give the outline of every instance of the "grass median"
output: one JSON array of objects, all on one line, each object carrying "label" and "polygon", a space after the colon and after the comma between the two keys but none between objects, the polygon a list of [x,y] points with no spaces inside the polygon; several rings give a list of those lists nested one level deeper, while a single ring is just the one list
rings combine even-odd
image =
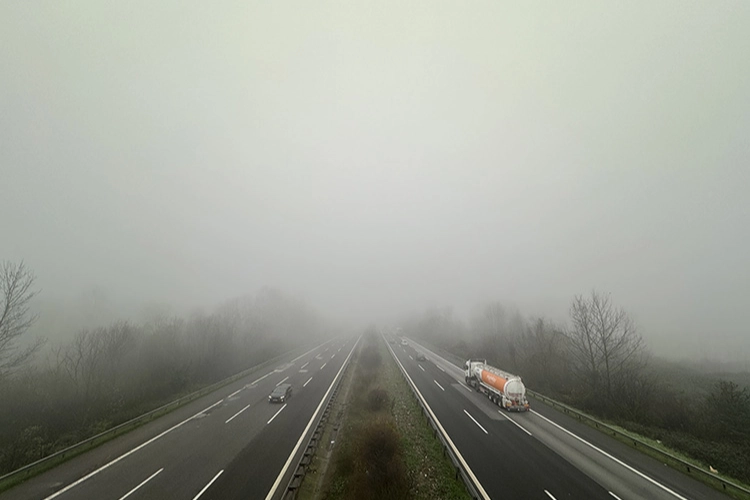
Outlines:
[{"label": "grass median", "polygon": [[300,500],[329,499],[426,499],[470,499],[469,495],[448,458],[444,454],[441,442],[435,437],[416,400],[381,337],[371,332],[365,335],[345,379],[322,437],[320,445],[298,494]]}]

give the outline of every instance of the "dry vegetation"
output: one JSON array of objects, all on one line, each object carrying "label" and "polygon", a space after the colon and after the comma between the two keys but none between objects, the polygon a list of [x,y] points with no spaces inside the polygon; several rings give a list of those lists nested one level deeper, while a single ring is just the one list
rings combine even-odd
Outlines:
[{"label": "dry vegetation", "polygon": [[187,318],[165,318],[142,325],[121,321],[97,328],[79,331],[69,342],[52,346],[48,358],[32,364],[28,362],[38,348],[38,342],[22,349],[22,336],[35,317],[29,313],[29,302],[36,293],[33,289],[34,276],[22,265],[3,263],[0,274],[0,421],[0,476],[176,399],[181,396],[221,380],[290,349],[295,344],[297,332],[305,331],[308,341],[318,338],[323,330],[320,318],[303,304],[272,289],[265,289],[255,296],[226,303],[210,314],[194,314]]},{"label": "dry vegetation", "polygon": [[[300,499],[349,499],[460,499],[469,498],[462,483],[455,478],[455,473],[448,459],[443,456],[441,445],[434,436],[417,403],[381,338],[372,331],[365,335],[363,344],[353,361],[354,369],[350,390],[342,390],[348,396],[343,423],[331,457],[331,464],[323,480],[313,474],[306,477]],[[311,484],[322,484],[320,488],[311,488]]]}]

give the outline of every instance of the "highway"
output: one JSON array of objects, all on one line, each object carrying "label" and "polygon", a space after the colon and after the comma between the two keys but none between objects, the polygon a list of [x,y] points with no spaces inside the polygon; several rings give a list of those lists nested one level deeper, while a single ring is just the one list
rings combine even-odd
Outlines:
[{"label": "highway", "polygon": [[[192,500],[265,498],[269,500],[281,497],[333,385],[358,340],[338,338],[324,343],[306,352],[288,356],[273,367],[252,374],[112,441],[29,480],[3,494],[2,500],[49,500],[88,499],[105,500],[146,499],[161,500],[166,498]],[[293,396],[285,404],[269,404],[268,394],[280,383],[291,383]]]},{"label": "highway", "polygon": [[[410,338],[407,345],[389,344],[389,349],[408,374],[481,486],[483,497],[492,499],[515,498],[548,500],[563,499],[581,499],[634,500],[638,499],[691,500],[724,499],[728,497],[593,429],[539,402],[530,399],[532,411],[520,413],[509,413],[490,402],[488,398],[465,385],[463,370]],[[417,352],[425,353],[427,361],[417,361]]]}]

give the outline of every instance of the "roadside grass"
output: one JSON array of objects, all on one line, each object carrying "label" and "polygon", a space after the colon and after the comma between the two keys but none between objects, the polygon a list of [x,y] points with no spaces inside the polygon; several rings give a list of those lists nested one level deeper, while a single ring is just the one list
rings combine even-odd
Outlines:
[{"label": "roadside grass", "polygon": [[326,425],[321,443],[329,444],[333,435],[338,434],[332,449],[317,453],[298,493],[300,500],[325,499],[375,499],[386,498],[390,500],[409,499],[470,499],[469,495],[450,462],[443,454],[442,446],[422,414],[419,406],[381,337],[372,333],[364,335],[364,341],[352,361],[354,366],[349,388],[341,391],[346,400],[337,404],[342,418],[333,420]]}]

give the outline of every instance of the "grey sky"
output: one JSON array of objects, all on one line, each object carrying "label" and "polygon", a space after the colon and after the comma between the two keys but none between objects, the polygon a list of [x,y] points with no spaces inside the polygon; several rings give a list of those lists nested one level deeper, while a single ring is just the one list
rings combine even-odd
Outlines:
[{"label": "grey sky", "polygon": [[564,319],[572,295],[598,288],[633,313],[650,343],[659,353],[750,357],[750,195],[750,3],[744,2],[547,2],[530,5],[501,2],[2,2],[0,11],[0,258],[27,261],[47,297],[74,296],[98,286],[124,299],[207,305],[269,285],[300,294],[329,314],[366,321],[431,305],[453,305],[459,313],[484,300],[510,301],[524,311]]}]

